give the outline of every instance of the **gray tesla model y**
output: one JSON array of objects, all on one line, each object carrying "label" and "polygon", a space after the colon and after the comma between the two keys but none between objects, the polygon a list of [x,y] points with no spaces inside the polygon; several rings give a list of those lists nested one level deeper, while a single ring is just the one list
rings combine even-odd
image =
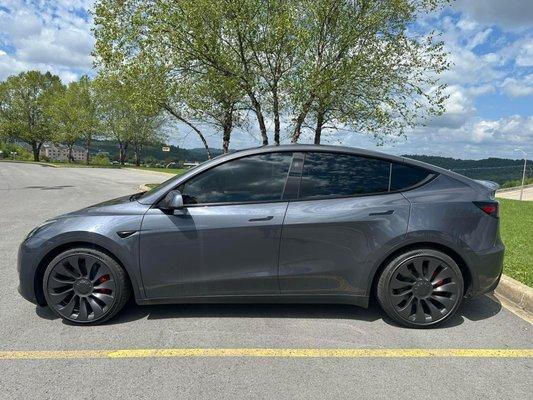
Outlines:
[{"label": "gray tesla model y", "polygon": [[504,248],[499,235],[498,203],[494,200],[495,184],[473,180],[449,171],[409,159],[354,148],[310,145],[287,145],[246,150],[215,158],[146,192],[116,199],[49,220],[30,232],[20,247],[18,261],[20,292],[24,298],[50,308],[63,319],[80,324],[98,324],[116,315],[132,294],[138,304],[218,302],[273,302],[338,303],[364,306],[376,299],[391,319],[408,327],[427,327],[442,323],[456,312],[463,298],[487,293],[497,285],[502,271]]}]

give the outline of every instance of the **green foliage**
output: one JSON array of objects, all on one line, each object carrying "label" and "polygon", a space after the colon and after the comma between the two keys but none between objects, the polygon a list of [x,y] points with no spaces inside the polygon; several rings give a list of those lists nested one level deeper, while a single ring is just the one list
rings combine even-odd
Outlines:
[{"label": "green foliage", "polygon": [[15,76],[11,76],[5,81],[0,83],[0,126],[4,136],[16,138],[25,142],[32,146],[35,161],[39,161],[39,150],[44,142],[53,138],[54,126],[49,113],[52,100],[56,93],[63,89],[60,78],[48,72],[44,74],[37,71],[27,71]]},{"label": "green foliage", "polygon": [[95,88],[98,107],[97,111],[99,116],[101,133],[119,144],[119,160],[122,165],[126,160],[128,146],[134,147],[136,165],[140,163],[140,156],[143,146],[150,143],[161,142],[165,140],[165,135],[158,129],[162,122],[157,108],[148,100],[142,99],[139,95],[138,83],[134,84],[129,76],[106,75],[102,74],[95,80]]},{"label": "green foliage", "polygon": [[[522,185],[522,180],[520,179],[514,179],[516,180],[512,180],[504,182],[501,186],[501,188],[508,188],[517,187]],[[533,177],[529,178],[526,178],[524,181],[524,185],[528,185],[533,184]]]},{"label": "green foliage", "polygon": [[91,160],[91,164],[96,165],[103,166],[107,166],[111,165],[111,162],[108,156],[102,154],[98,154],[94,156],[93,156]]},{"label": "green foliage", "polygon": [[141,0],[98,0],[95,6],[95,55],[103,73],[121,76],[152,76],[148,90],[138,91],[149,103],[172,106],[169,112],[181,121],[200,120],[215,124],[223,134],[223,147],[227,150],[229,135],[235,124],[248,116],[243,110],[251,110],[256,116],[263,144],[268,144],[266,119],[273,118],[274,143],[280,143],[280,118],[293,122],[292,141],[298,141],[303,128],[313,123],[319,139],[323,128],[349,127],[360,132],[372,133],[379,142],[387,134],[401,135],[406,127],[423,123],[424,117],[443,112],[444,86],[438,84],[437,77],[448,65],[442,43],[431,36],[417,37],[406,30],[419,14],[434,10],[447,1],[436,0],[356,0],[231,0],[222,2],[207,0],[157,0],[148,2]]},{"label": "green foliage", "polygon": [[18,145],[10,143],[6,143],[0,142],[0,150],[3,153],[0,155],[0,159],[12,159],[11,153],[16,151],[16,160],[32,160],[33,157],[31,153],[24,148]]},{"label": "green foliage", "polygon": [[501,233],[502,239],[506,247],[506,252],[504,260],[504,273],[521,282],[533,288],[533,269],[531,263],[533,259],[533,246],[531,246],[531,239],[533,236],[533,202],[529,201],[521,201],[505,199],[498,199],[500,203],[500,213]]}]

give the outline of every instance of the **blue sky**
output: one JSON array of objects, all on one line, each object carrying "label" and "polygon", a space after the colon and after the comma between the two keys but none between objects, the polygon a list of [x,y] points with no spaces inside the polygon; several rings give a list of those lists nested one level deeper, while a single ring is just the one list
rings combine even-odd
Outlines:
[{"label": "blue sky", "polygon": [[[408,132],[406,136],[387,143],[377,149],[396,154],[427,154],[469,158],[502,157],[521,158],[515,148],[523,148],[533,159],[533,0],[457,0],[449,7],[431,15],[421,17],[413,28],[422,32],[434,29],[441,32],[453,67],[442,76],[442,81],[448,84],[449,99],[443,116],[430,120],[427,125]],[[0,4],[0,79],[27,69],[49,70],[59,75],[65,83],[74,80],[84,73],[93,74],[91,53],[94,41],[91,32],[92,22],[87,10],[93,6],[91,0],[65,0],[45,1],[2,0]],[[354,132],[325,134],[325,141],[332,144],[342,144],[373,149],[377,148],[372,138]],[[172,143],[185,147],[201,147],[197,138],[183,126],[169,125],[167,129]],[[232,136],[232,148],[248,147],[260,144],[257,128],[253,125],[236,133]],[[213,147],[220,147],[220,136],[208,130],[208,140]],[[312,139],[307,135],[303,141]]]}]

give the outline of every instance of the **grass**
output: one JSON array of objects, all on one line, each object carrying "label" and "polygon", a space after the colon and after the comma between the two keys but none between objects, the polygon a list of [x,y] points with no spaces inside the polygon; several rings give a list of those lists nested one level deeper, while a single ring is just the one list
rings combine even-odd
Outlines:
[{"label": "grass", "polygon": [[504,273],[509,276],[533,288],[533,202],[529,201],[522,201],[506,199],[497,199],[500,203],[500,225],[502,239],[506,247],[506,252],[504,262]]}]

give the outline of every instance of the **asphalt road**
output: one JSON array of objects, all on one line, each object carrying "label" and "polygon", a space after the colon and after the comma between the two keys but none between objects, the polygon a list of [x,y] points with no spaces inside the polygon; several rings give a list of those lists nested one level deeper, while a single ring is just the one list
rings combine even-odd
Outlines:
[{"label": "asphalt road", "polygon": [[[39,308],[23,300],[17,293],[16,255],[18,245],[29,230],[45,219],[110,198],[134,192],[140,183],[164,180],[166,176],[127,170],[85,169],[60,169],[27,164],[0,163],[0,351],[155,349],[181,348],[194,349],[255,349],[259,348],[292,349],[533,349],[532,326],[487,297],[466,301],[455,318],[441,329],[409,330],[394,325],[375,307],[366,310],[348,306],[304,305],[224,305],[130,306],[107,325],[93,327],[77,327],[62,323],[45,308]],[[375,398],[418,399],[436,398],[503,399],[533,399],[533,358],[499,358],[405,357],[400,355],[391,358],[373,357],[219,357],[122,358],[118,359],[66,358],[24,360],[0,359],[0,399],[55,398],[78,399],[149,398],[237,399],[242,398],[276,399]]]},{"label": "asphalt road", "polygon": [[[515,189],[517,190],[513,190],[502,192],[497,193],[497,197],[518,200],[520,199],[520,189]],[[528,186],[530,187],[525,187],[523,191],[523,195],[522,199],[526,201],[533,201],[533,186]]]}]

